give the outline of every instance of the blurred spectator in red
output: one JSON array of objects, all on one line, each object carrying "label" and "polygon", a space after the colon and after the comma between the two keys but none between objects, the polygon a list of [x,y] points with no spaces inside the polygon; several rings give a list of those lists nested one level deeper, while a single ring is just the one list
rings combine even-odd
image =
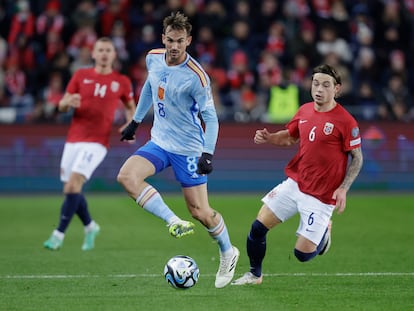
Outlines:
[{"label": "blurred spectator in red", "polygon": [[283,61],[286,50],[285,27],[282,21],[278,20],[271,23],[269,28],[267,34],[266,44],[264,49],[272,53],[277,56],[281,60]]},{"label": "blurred spectator in red", "polygon": [[317,18],[316,22],[319,25],[329,20],[330,19],[332,15],[332,11],[331,6],[333,1],[331,0],[310,0],[311,7],[314,14]]},{"label": "blurred spectator in red", "polygon": [[93,1],[91,0],[81,0],[77,5],[75,10],[71,17],[71,20],[74,24],[74,28],[72,33],[69,39],[69,43],[67,47],[67,51],[72,58],[76,58],[78,54],[80,49],[85,46],[89,47],[91,50],[98,37],[97,33],[95,28],[98,16],[97,9]]},{"label": "blurred spectator in red", "polygon": [[47,60],[48,61],[52,60],[55,55],[60,52],[64,51],[66,47],[62,39],[61,35],[57,32],[53,31],[49,31],[47,34],[47,41],[46,45],[45,56]]},{"label": "blurred spectator in red", "polygon": [[100,31],[101,35],[105,36],[109,36],[112,34],[114,26],[121,24],[125,32],[129,33],[130,26],[129,19],[129,0],[107,0],[103,2],[105,2],[105,6],[103,10],[100,15]]},{"label": "blurred spectator in red", "polygon": [[45,9],[36,19],[36,40],[38,44],[40,44],[42,50],[45,54],[48,61],[58,52],[64,50],[63,31],[65,24],[65,17],[61,14],[60,9],[60,4],[58,0],[49,0],[46,5]]},{"label": "blurred spectator in red", "polygon": [[21,93],[25,91],[26,85],[26,75],[24,71],[20,69],[17,57],[9,57],[6,63],[5,80],[5,85],[7,94],[10,98],[14,94]]},{"label": "blurred spectator in red", "polygon": [[68,45],[67,50],[70,56],[75,59],[80,52],[82,48],[87,48],[91,50],[98,37],[96,32],[91,24],[85,23],[84,25],[80,26],[72,36]]},{"label": "blurred spectator in red", "polygon": [[259,92],[264,92],[262,93],[268,94],[269,90],[271,86],[280,84],[282,80],[282,68],[278,59],[276,55],[268,51],[263,51],[259,60],[256,68],[258,75],[258,86]]},{"label": "blurred spectator in red", "polygon": [[246,53],[242,50],[238,50],[233,53],[231,60],[231,65],[227,73],[227,77],[229,82],[230,88],[234,90],[240,89],[242,85],[248,85],[253,86],[255,83],[255,78],[253,72],[250,70],[248,62],[248,57]]},{"label": "blurred spectator in red", "polygon": [[16,109],[16,122],[26,122],[30,117],[34,108],[34,99],[32,95],[26,91],[26,87],[27,79],[26,75],[24,71],[19,68],[18,58],[10,57],[7,63],[7,67],[5,75],[5,81],[6,91],[9,98],[9,106]]},{"label": "blurred spectator in red", "polygon": [[16,2],[16,6],[17,12],[13,15],[11,23],[10,31],[8,37],[8,43],[12,46],[18,45],[18,42],[23,38],[27,41],[31,39],[34,34],[35,17],[31,11],[30,8],[29,2],[25,0],[20,0]]},{"label": "blurred spectator in red", "polygon": [[229,87],[229,99],[234,112],[242,110],[241,104],[246,91],[252,92],[256,82],[254,73],[250,70],[248,62],[248,56],[244,51],[240,50],[236,50],[233,54],[231,58],[231,64],[229,69],[227,72],[227,76]]},{"label": "blurred spectator in red", "polygon": [[13,55],[23,70],[31,70],[35,65],[35,58],[34,51],[31,44],[35,29],[35,17],[30,9],[29,2],[25,0],[19,0],[16,4],[17,12],[13,15],[10,28],[10,32],[8,37],[9,51],[9,55]]}]

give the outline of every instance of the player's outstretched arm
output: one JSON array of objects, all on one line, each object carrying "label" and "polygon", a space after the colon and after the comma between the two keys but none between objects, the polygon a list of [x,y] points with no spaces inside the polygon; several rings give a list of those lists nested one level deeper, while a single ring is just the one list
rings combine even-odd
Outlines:
[{"label": "player's outstretched arm", "polygon": [[281,130],[274,133],[271,133],[265,128],[261,130],[257,130],[254,137],[254,141],[257,145],[258,144],[268,143],[280,146],[289,146],[294,144],[298,142],[300,140],[290,136],[290,135],[287,129],[285,130]]}]

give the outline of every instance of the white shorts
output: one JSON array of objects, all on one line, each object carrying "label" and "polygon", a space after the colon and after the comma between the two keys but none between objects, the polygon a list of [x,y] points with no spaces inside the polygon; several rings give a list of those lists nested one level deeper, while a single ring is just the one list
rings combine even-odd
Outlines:
[{"label": "white shorts", "polygon": [[78,143],[65,143],[60,165],[61,167],[60,178],[62,182],[67,182],[72,172],[78,173],[84,176],[88,181],[95,170],[103,160],[107,153],[107,149],[102,145],[98,143],[88,142],[80,142]]},{"label": "white shorts", "polygon": [[274,188],[262,198],[262,202],[266,204],[267,206],[275,215],[279,219],[283,222],[287,220],[299,212],[300,216],[300,222],[296,234],[300,235],[313,242],[316,246],[319,244],[327,228],[335,206],[330,204],[326,204],[312,196],[301,192],[296,182],[293,179],[289,178]]}]

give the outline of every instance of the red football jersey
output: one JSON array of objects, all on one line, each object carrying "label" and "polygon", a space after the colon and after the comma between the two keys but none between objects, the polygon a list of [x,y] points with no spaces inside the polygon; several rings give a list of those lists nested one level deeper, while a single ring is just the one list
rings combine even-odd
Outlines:
[{"label": "red football jersey", "polygon": [[361,140],[358,125],[356,121],[342,106],[338,104],[331,111],[325,112],[319,112],[315,111],[313,101],[301,106],[291,121],[287,124],[287,128],[291,136],[300,139],[298,152],[288,164],[285,170],[286,174],[297,182],[301,191],[317,198],[324,203],[335,204],[335,200],[332,199],[333,192],[338,188],[343,181],[346,173],[348,161],[348,152],[353,149],[361,146]]},{"label": "red football jersey", "polygon": [[115,72],[108,74],[100,74],[96,72],[94,68],[78,69],[71,79],[65,91],[72,94],[79,93],[81,97],[81,103],[80,107],[75,109],[74,113],[67,137],[67,142],[95,142],[100,143],[108,148],[109,146],[109,138],[114,118],[114,115],[120,101],[125,103],[133,99],[132,86],[129,78],[119,73]]}]

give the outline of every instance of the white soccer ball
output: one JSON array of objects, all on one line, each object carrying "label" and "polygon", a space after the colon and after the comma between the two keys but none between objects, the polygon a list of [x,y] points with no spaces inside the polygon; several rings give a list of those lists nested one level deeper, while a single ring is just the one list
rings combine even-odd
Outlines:
[{"label": "white soccer ball", "polygon": [[197,283],[199,276],[199,269],[194,259],[188,256],[182,255],[177,255],[168,260],[164,268],[164,275],[167,282],[168,283],[175,288],[180,289],[187,289],[193,287]]}]

